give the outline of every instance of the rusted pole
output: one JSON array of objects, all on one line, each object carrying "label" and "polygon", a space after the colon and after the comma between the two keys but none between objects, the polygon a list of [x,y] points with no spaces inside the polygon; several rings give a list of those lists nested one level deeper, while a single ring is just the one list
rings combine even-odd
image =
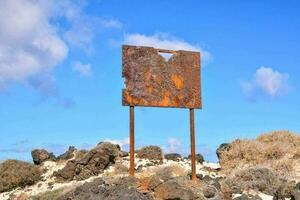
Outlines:
[{"label": "rusted pole", "polygon": [[134,176],[134,170],[135,172],[134,165],[134,106],[130,106],[130,170],[129,172],[131,176]]},{"label": "rusted pole", "polygon": [[190,132],[191,148],[191,165],[192,173],[191,178],[192,180],[196,180],[197,179],[196,176],[196,169],[195,152],[195,134],[194,117],[194,110],[192,107],[190,110]]}]

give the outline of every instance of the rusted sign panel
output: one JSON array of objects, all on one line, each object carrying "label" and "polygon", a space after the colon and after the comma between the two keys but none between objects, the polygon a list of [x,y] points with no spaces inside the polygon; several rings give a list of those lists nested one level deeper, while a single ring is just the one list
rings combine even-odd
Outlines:
[{"label": "rusted sign panel", "polygon": [[[141,106],[164,107],[191,108],[201,108],[201,95],[200,72],[200,52],[182,51],[173,51],[156,49],[151,47],[144,47],[124,45],[122,49],[122,77],[124,78],[125,86],[122,92],[122,102],[124,106]],[[170,53],[174,54],[167,62],[159,52]]]}]

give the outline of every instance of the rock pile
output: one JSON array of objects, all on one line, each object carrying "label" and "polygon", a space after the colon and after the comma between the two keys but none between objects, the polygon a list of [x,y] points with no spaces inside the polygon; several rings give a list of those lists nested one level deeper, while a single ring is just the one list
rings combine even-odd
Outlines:
[{"label": "rock pile", "polygon": [[161,148],[157,146],[147,146],[145,147],[144,147],[138,151],[136,156],[139,158],[151,160],[156,161],[158,161],[160,164],[163,160],[163,154]]},{"label": "rock pile", "polygon": [[64,182],[65,181],[79,180],[83,180],[93,176],[96,176],[103,172],[103,170],[109,166],[109,165],[114,163],[116,158],[120,153],[120,147],[116,145],[106,142],[97,145],[96,147],[85,154],[78,158],[73,160],[69,160],[64,168],[54,173],[54,177],[56,177],[58,181]]}]

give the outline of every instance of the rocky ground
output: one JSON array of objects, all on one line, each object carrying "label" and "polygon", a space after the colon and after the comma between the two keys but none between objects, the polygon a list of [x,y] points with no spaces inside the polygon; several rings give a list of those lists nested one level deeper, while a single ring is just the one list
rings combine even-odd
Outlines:
[{"label": "rocky ground", "polygon": [[112,200],[150,200],[154,199],[161,200],[217,200],[222,199],[249,200],[272,199],[276,200],[289,199],[300,200],[300,174],[299,170],[300,160],[300,136],[289,132],[274,132],[260,136],[254,140],[236,140],[228,144],[222,144],[216,151],[221,163],[211,163],[205,162],[201,154],[197,154],[197,181],[190,181],[190,163],[189,158],[184,158],[178,153],[164,154],[158,146],[147,146],[137,151],[135,155],[136,161],[136,173],[135,177],[128,176],[129,154],[121,150],[119,146],[106,142],[100,143],[94,148],[88,151],[70,147],[67,152],[57,157],[45,150],[37,149],[32,151],[33,164],[15,160],[8,160],[0,163],[0,199],[23,200]]}]

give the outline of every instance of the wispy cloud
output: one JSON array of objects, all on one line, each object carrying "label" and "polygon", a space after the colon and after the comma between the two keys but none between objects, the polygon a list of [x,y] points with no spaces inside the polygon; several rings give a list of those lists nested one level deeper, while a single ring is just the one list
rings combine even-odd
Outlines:
[{"label": "wispy cloud", "polygon": [[53,152],[54,154],[58,155],[66,151],[68,147],[68,146],[61,143],[46,143],[40,144],[38,145],[31,142],[29,141],[31,140],[22,140],[7,146],[9,147],[0,147],[0,153],[21,153],[19,154],[25,153],[30,154],[33,149],[45,149],[49,152]]},{"label": "wispy cloud", "polygon": [[164,152],[167,153],[182,153],[182,148],[180,140],[179,140],[175,138],[168,138],[167,143],[167,145],[163,147]]},{"label": "wispy cloud", "polygon": [[74,62],[72,66],[74,71],[75,71],[79,73],[83,76],[86,77],[90,77],[92,76],[92,72],[91,65],[89,64],[84,64],[78,61],[77,61],[75,62]]},{"label": "wispy cloud", "polygon": [[181,39],[175,37],[168,33],[157,33],[153,35],[147,35],[136,33],[132,33],[134,34],[129,34],[125,35],[124,43],[127,44],[141,46],[149,46],[157,48],[167,49],[174,50],[181,50],[200,51],[201,53],[201,58],[205,66],[208,62],[212,60],[212,56],[211,53],[198,46],[187,42]]},{"label": "wispy cloud", "polygon": [[261,67],[256,70],[256,71],[253,76],[253,78],[249,81],[243,81],[241,82],[241,86],[242,90],[246,97],[251,99],[255,98],[260,95],[268,96],[269,97],[274,98],[283,95],[288,94],[290,87],[289,82],[288,84],[289,76],[287,73],[282,73],[273,69],[269,67]]}]

